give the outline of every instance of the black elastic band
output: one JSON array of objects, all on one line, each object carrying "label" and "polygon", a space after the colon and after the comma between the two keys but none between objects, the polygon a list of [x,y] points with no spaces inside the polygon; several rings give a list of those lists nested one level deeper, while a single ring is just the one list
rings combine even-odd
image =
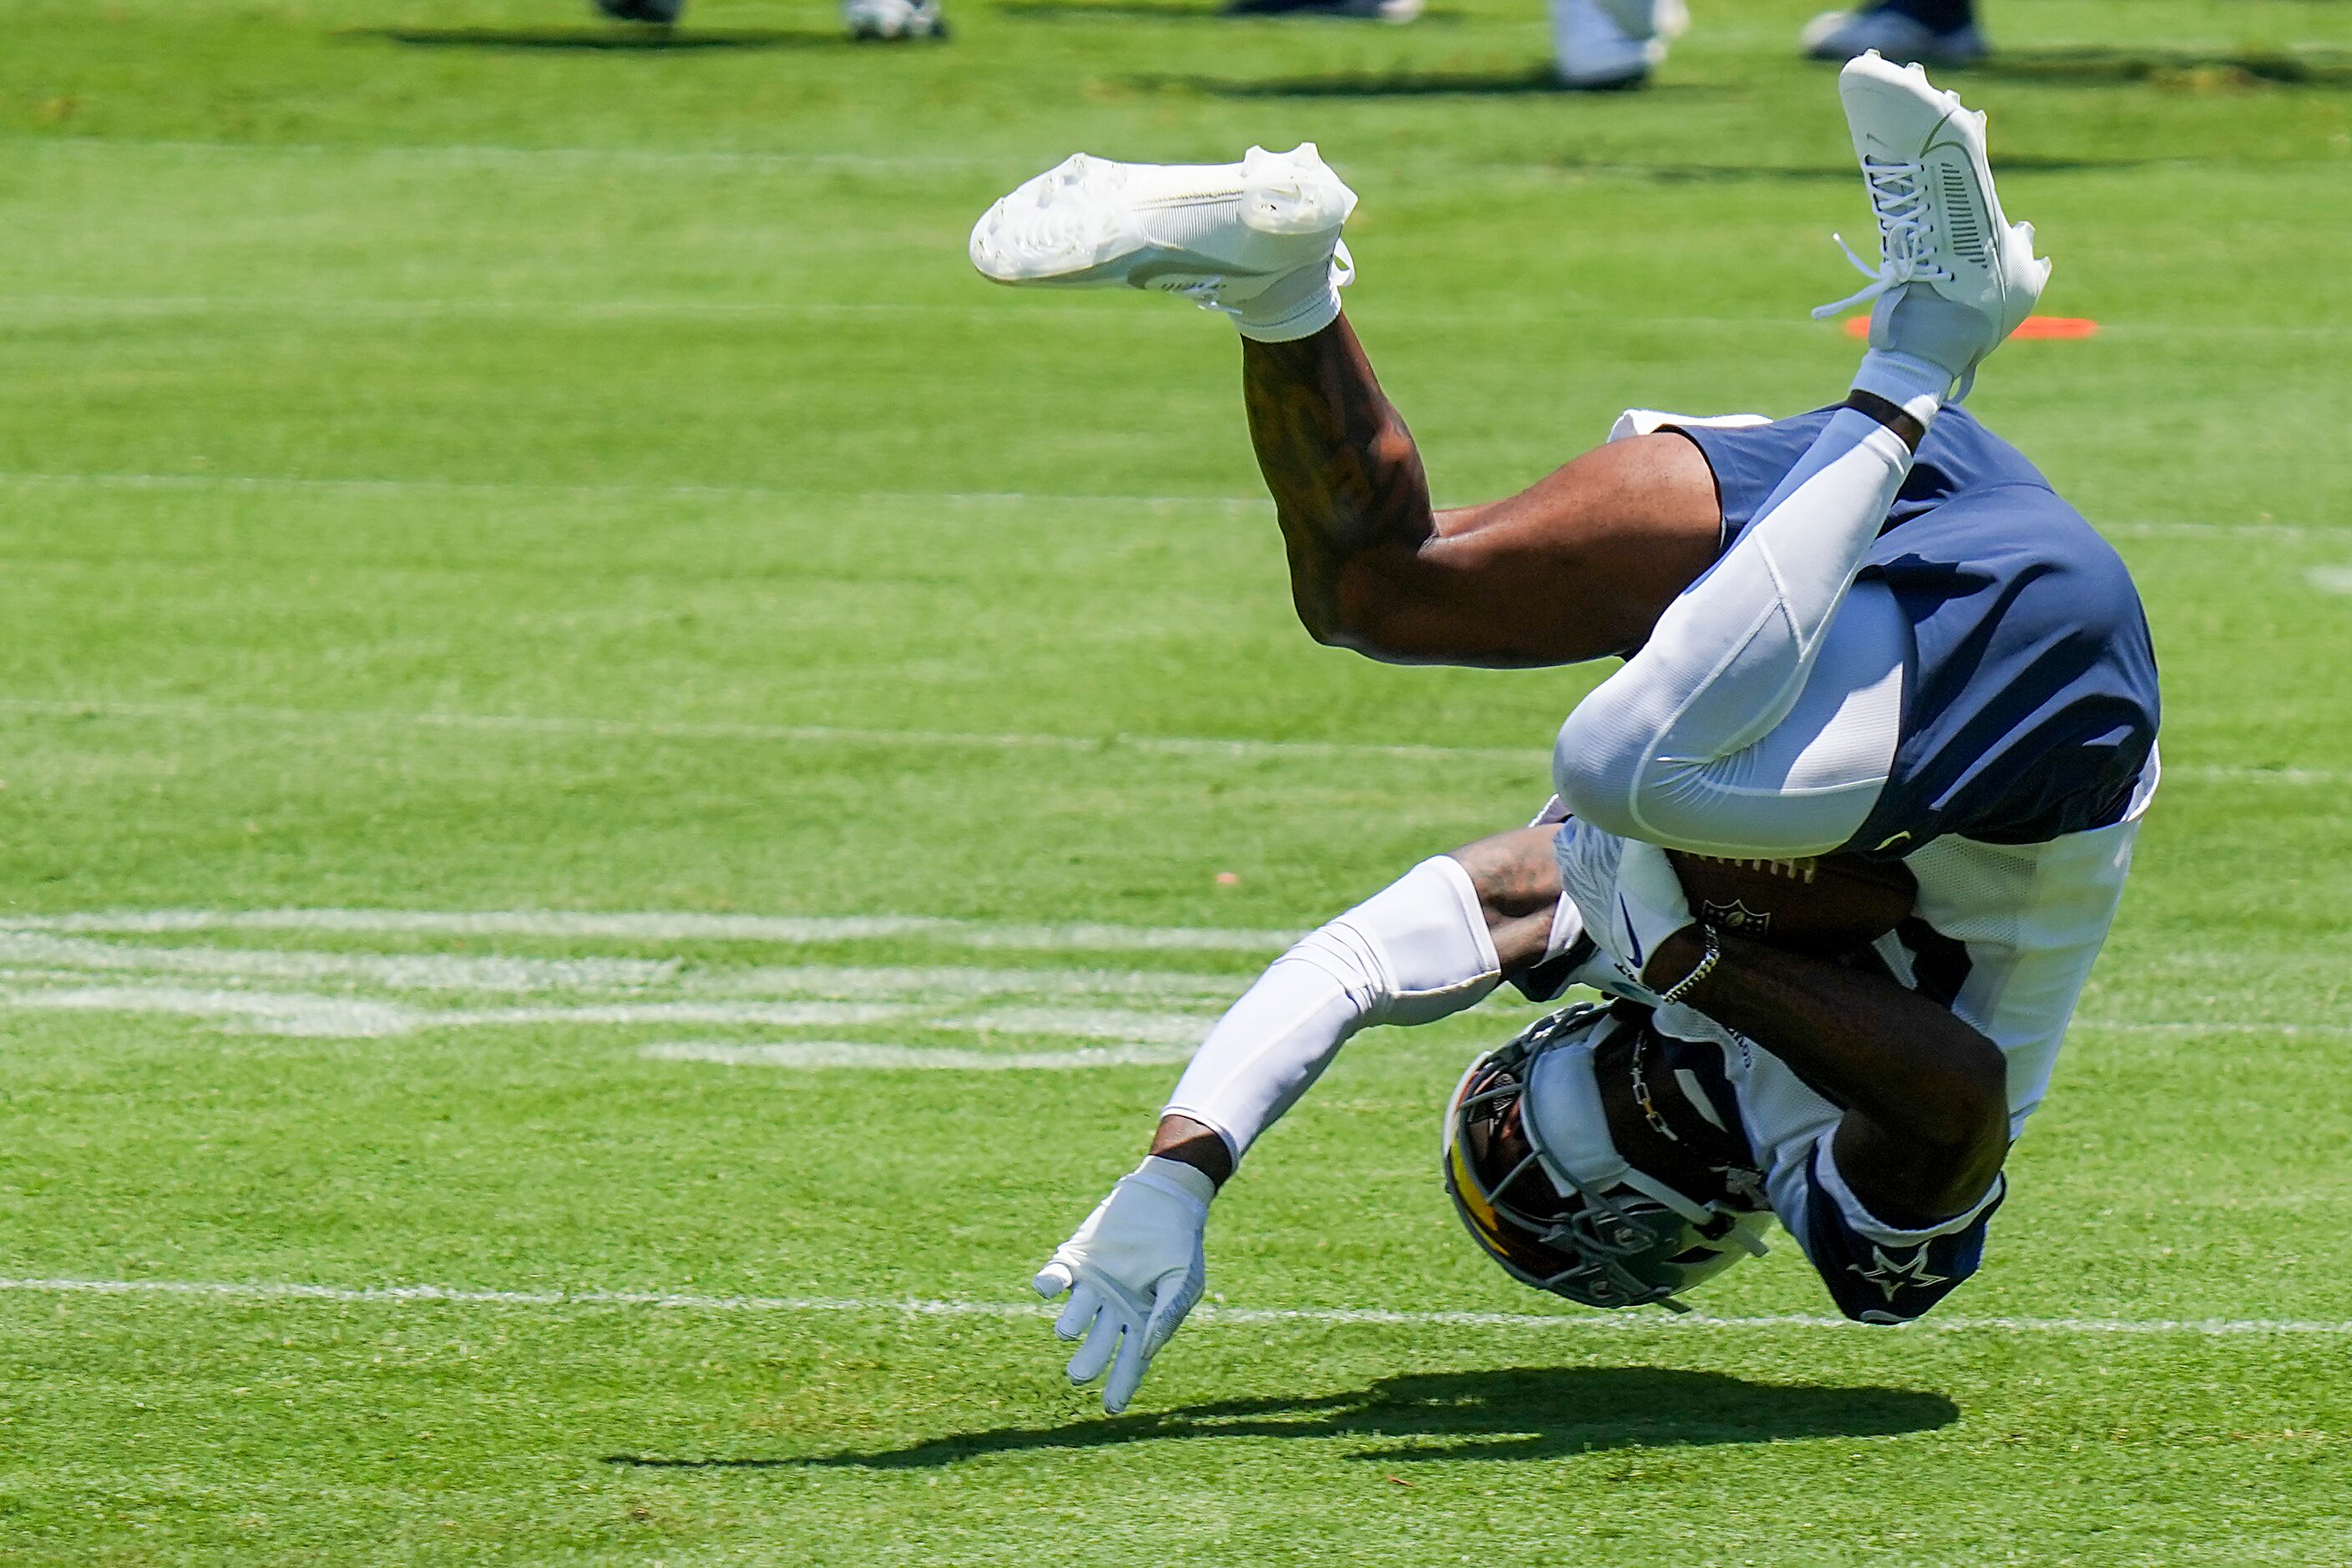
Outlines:
[{"label": "black elastic band", "polygon": [[1895,434],[1913,453],[1916,452],[1926,435],[1926,426],[1898,405],[1880,395],[1856,388],[1850,392],[1844,406],[1864,415]]}]

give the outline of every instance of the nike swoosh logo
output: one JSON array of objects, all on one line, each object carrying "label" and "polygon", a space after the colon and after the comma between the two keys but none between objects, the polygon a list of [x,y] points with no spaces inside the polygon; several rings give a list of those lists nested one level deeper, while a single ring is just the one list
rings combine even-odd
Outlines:
[{"label": "nike swoosh logo", "polygon": [[1634,950],[1628,957],[1637,973],[1645,967],[1645,959],[1633,929],[1633,922],[1622,893],[1619,897],[1620,909],[1628,944]]}]

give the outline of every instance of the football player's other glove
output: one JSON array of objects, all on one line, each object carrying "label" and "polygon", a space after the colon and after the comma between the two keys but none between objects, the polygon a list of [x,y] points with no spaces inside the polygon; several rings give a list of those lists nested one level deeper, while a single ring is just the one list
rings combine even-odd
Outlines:
[{"label": "football player's other glove", "polygon": [[1204,1233],[1209,1203],[1216,1189],[1207,1174],[1189,1164],[1154,1156],[1122,1179],[1035,1277],[1032,1286],[1048,1300],[1067,1289],[1070,1300],[1055,1325],[1063,1340],[1085,1340],[1067,1365],[1072,1383],[1084,1384],[1110,1368],[1102,1400],[1108,1415],[1125,1411],[1150,1363],[1197,1302],[1205,1286]]},{"label": "football player's other glove", "polygon": [[1664,850],[1648,843],[1622,838],[1571,817],[1563,823],[1554,847],[1563,887],[1576,904],[1587,932],[1627,977],[1641,984],[1643,970],[1663,942],[1696,921],[1678,876]]}]

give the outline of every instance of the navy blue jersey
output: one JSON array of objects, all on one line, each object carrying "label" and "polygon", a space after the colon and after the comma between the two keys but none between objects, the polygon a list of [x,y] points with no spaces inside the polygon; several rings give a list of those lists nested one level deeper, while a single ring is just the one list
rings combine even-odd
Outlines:
[{"label": "navy blue jersey", "polygon": [[1854,1321],[1884,1324],[1916,1321],[1976,1273],[1980,1265],[1991,1217],[2006,1195],[2006,1182],[1997,1179],[1992,1196],[1969,1215],[1944,1226],[1896,1236],[1881,1230],[1874,1223],[1857,1225],[1847,1205],[1837,1201],[1822,1181],[1822,1146],[1817,1144],[1808,1162],[1812,1197],[1804,1209],[1801,1243],[1843,1314]]},{"label": "navy blue jersey", "polygon": [[[2158,673],[2144,612],[2129,573],[2113,549],[2019,452],[1958,407],[1937,416],[1861,574],[1885,582],[1911,624],[1916,649],[1894,770],[1871,815],[1845,847],[1871,857],[1898,858],[1947,834],[1997,844],[2035,844],[2121,821],[2155,742],[2159,719]],[[1697,445],[1714,469],[1728,548],[1836,412],[1832,407],[1747,429],[1667,425]]]}]

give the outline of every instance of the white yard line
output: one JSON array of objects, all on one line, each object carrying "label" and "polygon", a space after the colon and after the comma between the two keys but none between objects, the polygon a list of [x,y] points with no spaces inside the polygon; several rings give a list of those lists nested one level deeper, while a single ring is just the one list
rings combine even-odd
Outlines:
[{"label": "white yard line", "polygon": [[932,1003],[1034,996],[1183,1005],[1227,1000],[1236,983],[1230,975],[1142,970],[932,966],[782,964],[688,970],[682,959],[542,959],[422,953],[339,952],[120,942],[52,935],[22,928],[0,914],[0,974],[87,978],[92,974],[202,974],[243,985],[276,980],[347,980],[402,990],[437,992],[642,992],[669,986],[693,996],[756,1000],[903,1001],[918,997]]},{"label": "white yard line", "polygon": [[[430,1285],[344,1287],[319,1284],[64,1278],[0,1278],[0,1291],[35,1294],[190,1298],[257,1302],[320,1302],[357,1305],[432,1304],[532,1309],[649,1309],[719,1313],[854,1314],[1035,1319],[1055,1315],[1059,1309],[1047,1304],[949,1300],[745,1296],[618,1290],[512,1290],[457,1289]],[[1618,1313],[1558,1314],[1329,1308],[1253,1309],[1204,1304],[1194,1310],[1192,1321],[1254,1326],[1318,1325],[1561,1330],[1826,1330],[1885,1334],[1888,1329],[1822,1315],[1782,1314],[1732,1316]],[[1951,1315],[1927,1319],[1903,1331],[2069,1336],[2129,1335],[2352,1337],[2352,1321],[2286,1319],[2136,1319]]]},{"label": "white yard line", "polygon": [[[385,1039],[433,1032],[539,1026],[597,1028],[690,1025],[728,1027],[833,1027],[892,1024],[964,1035],[1116,1041],[1124,1046],[1188,1053],[1214,1021],[1213,1014],[1041,1006],[960,1013],[919,994],[896,1001],[793,1001],[721,1002],[674,1000],[487,1008],[434,1008],[367,998],[233,986],[209,990],[173,985],[88,984],[79,976],[0,970],[0,1012],[95,1012],[229,1020],[252,1033],[306,1038]],[[957,1065],[957,1053],[943,1047],[941,1057],[913,1065]],[[1067,1053],[1070,1065],[1108,1065],[1109,1058],[1092,1059]],[[784,1065],[786,1053],[740,1058]],[[924,1049],[893,1046],[893,1054]]]},{"label": "white yard line", "polygon": [[693,973],[685,982],[698,994],[767,997],[810,997],[848,1000],[899,1000],[909,996],[971,1001],[1006,995],[1034,995],[1222,1005],[1231,1001],[1244,983],[1233,975],[1139,970],[1040,968],[992,969],[959,966],[778,965]]},{"label": "white yard line", "polygon": [[923,999],[918,996],[898,1002],[636,1002],[576,1005],[421,1011],[415,1015],[415,1030],[439,1030],[541,1025],[576,1026],[642,1026],[679,1024],[745,1026],[832,1026],[914,1022],[929,1028],[989,1036],[1013,1034],[1152,1044],[1196,1044],[1213,1019],[1124,1010],[1040,1007],[996,1010],[976,1015],[940,1015]]},{"label": "white yard line", "polygon": [[165,986],[17,985],[0,986],[0,1010],[87,1012],[157,1015],[233,1020],[256,1032],[298,1037],[375,1038],[412,1034],[430,1013],[396,1004],[356,998],[236,989],[202,990]]},{"label": "white yard line", "polygon": [[2352,595],[2352,565],[2314,567],[2307,574],[2307,579],[2313,586],[2326,593]]},{"label": "white yard line", "polygon": [[1206,1022],[1189,1030],[1180,1042],[1087,1047],[1052,1051],[994,1052],[964,1048],[817,1040],[741,1044],[685,1041],[658,1043],[641,1047],[638,1055],[650,1060],[795,1069],[856,1068],[884,1070],[1076,1070],[1108,1067],[1174,1065],[1188,1060],[1206,1027]]},{"label": "white yard line", "polygon": [[543,959],[419,954],[342,953],[118,944],[16,930],[0,914],[0,965],[101,972],[156,972],[223,976],[241,983],[260,980],[350,980],[409,990],[502,992],[636,988],[674,980],[681,966],[679,959]]},{"label": "white yard line", "polygon": [[583,938],[649,942],[743,942],[796,944],[912,939],[933,944],[981,949],[1118,952],[1167,951],[1261,952],[1278,950],[1296,938],[1295,932],[1213,928],[1026,924],[927,916],[793,917],[682,912],[461,911],[326,909],[249,910],[160,910],[37,916],[0,915],[0,928],[85,932],[157,933],[215,931],[289,931],[403,934]]}]

